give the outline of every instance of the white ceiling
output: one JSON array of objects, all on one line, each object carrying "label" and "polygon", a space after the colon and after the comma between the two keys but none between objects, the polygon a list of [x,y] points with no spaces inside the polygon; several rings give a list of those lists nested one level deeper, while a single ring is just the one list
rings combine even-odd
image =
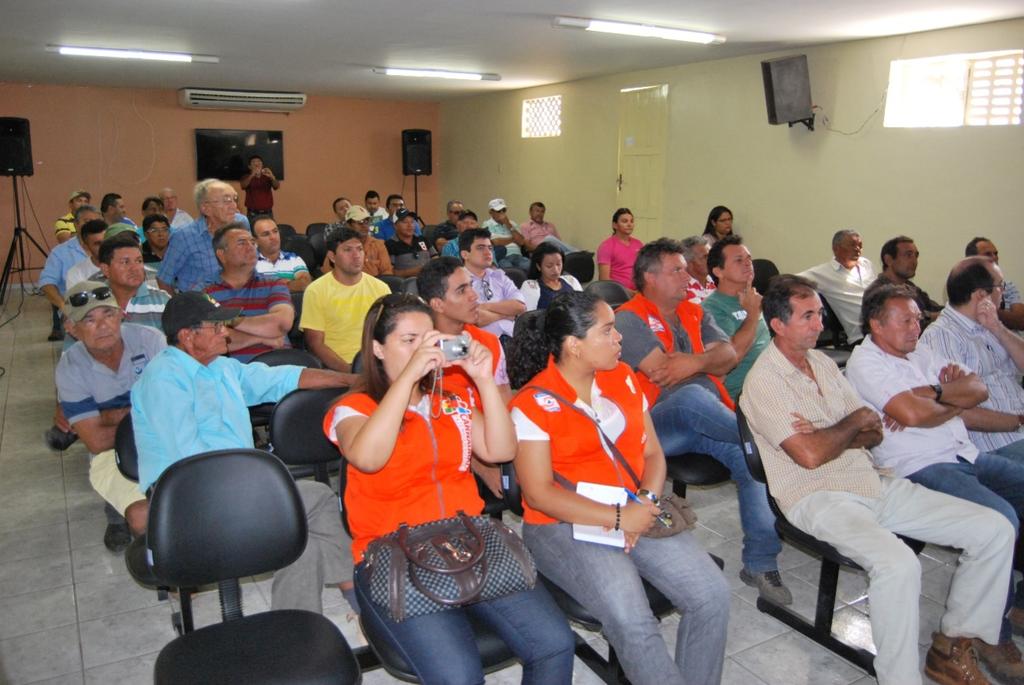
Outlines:
[{"label": "white ceiling", "polygon": [[[459,95],[553,83],[600,75],[860,38],[889,35],[986,22],[1024,16],[1024,0],[793,0],[785,3],[753,0],[617,0],[375,0],[371,2],[346,0],[3,0],[0,6],[0,80],[168,88],[198,86],[436,100]],[[556,15],[649,23],[714,32],[727,36],[725,45],[707,46],[597,34],[551,26]],[[181,64],[66,57],[45,51],[46,44],[134,48],[216,55],[220,64]],[[470,82],[387,77],[371,73],[373,66],[415,67],[499,73],[501,82]]]}]

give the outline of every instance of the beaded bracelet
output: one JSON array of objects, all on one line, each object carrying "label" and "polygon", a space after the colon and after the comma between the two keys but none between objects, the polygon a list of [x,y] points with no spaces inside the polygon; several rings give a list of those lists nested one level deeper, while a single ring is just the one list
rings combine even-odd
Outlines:
[{"label": "beaded bracelet", "polygon": [[618,503],[616,503],[615,506],[616,517],[614,529],[616,531],[620,530],[621,516],[621,505]]}]

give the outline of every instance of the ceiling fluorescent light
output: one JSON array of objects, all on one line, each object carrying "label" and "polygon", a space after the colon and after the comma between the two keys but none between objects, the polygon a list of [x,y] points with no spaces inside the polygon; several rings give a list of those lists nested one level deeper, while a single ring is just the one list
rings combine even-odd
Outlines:
[{"label": "ceiling fluorescent light", "polygon": [[193,62],[214,63],[219,63],[219,57],[207,55],[194,55],[186,53],[159,52],[155,51],[124,49],[78,47],[74,46],[58,46],[48,45],[46,50],[56,52],[62,55],[144,60],[189,63]]},{"label": "ceiling fluorescent light", "polygon": [[656,38],[702,44],[720,44],[726,42],[726,38],[719,35],[703,32],[641,24],[568,17],[556,17],[554,23],[557,27],[580,28],[590,31],[638,37]]},{"label": "ceiling fluorescent light", "polygon": [[371,70],[375,73],[391,76],[402,76],[411,77],[452,79],[461,80],[478,80],[498,81],[502,78],[498,74],[461,72],[431,69],[416,69],[404,68],[376,67]]}]

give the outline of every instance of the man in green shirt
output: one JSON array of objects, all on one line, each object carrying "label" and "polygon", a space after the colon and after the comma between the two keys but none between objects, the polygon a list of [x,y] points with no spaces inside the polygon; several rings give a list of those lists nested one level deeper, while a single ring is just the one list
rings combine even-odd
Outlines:
[{"label": "man in green shirt", "polygon": [[707,255],[709,273],[717,284],[717,288],[702,303],[702,307],[711,314],[718,326],[729,335],[739,361],[736,367],[725,377],[724,384],[733,400],[737,399],[748,371],[762,351],[770,343],[770,334],[761,313],[761,303],[762,297],[752,285],[754,270],[750,253],[739,235],[731,234],[716,242]]}]

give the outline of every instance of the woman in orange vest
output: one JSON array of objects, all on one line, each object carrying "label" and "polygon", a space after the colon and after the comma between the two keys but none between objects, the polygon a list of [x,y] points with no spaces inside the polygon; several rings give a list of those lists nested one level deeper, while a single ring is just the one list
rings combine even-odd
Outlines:
[{"label": "woman in orange vest", "polygon": [[[571,595],[599,620],[631,683],[694,683],[713,684],[721,680],[730,600],[726,579],[689,530],[662,539],[642,536],[651,526],[659,526],[657,500],[664,489],[666,466],[638,379],[619,359],[621,335],[616,331],[614,314],[607,304],[587,293],[574,292],[557,296],[547,310],[542,330],[528,330],[516,336],[512,363],[515,378],[531,377],[510,404],[519,442],[515,464],[524,499],[523,536],[541,573]],[[644,578],[668,597],[683,615],[679,625],[674,657],[668,653],[643,588]],[[578,493],[603,489],[608,504]]]},{"label": "woman in orange vest", "polygon": [[[484,683],[484,677],[469,617],[489,623],[523,663],[523,683],[558,684],[571,682],[574,641],[564,617],[542,587],[458,608],[396,621],[371,601],[368,574],[362,555],[371,540],[395,531],[402,522],[411,526],[456,515],[459,510],[477,516],[484,507],[469,465],[472,453],[485,462],[508,461],[515,453],[515,432],[492,374],[491,352],[474,340],[466,357],[449,363],[437,343],[447,337],[434,330],[430,308],[414,295],[394,294],[381,297],[371,306],[364,324],[362,358],[366,360],[363,391],[344,395],[325,415],[324,430],[348,461],[344,506],[351,530],[356,567],[355,590],[363,621],[375,623],[378,633],[387,634],[424,683]],[[435,370],[458,365],[477,386],[480,410],[472,398],[432,392]]]}]

